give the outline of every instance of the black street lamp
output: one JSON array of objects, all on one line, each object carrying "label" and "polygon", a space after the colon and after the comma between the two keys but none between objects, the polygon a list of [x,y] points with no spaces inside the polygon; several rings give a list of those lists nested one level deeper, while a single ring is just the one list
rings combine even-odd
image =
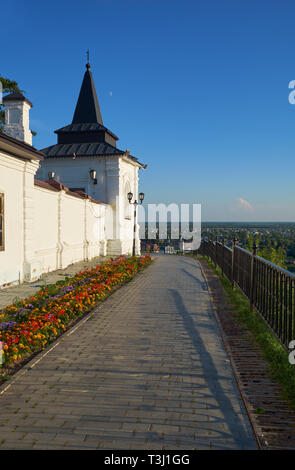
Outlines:
[{"label": "black street lamp", "polygon": [[97,170],[90,170],[89,172],[91,180],[93,181],[93,184],[97,184],[96,171]]},{"label": "black street lamp", "polygon": [[137,213],[136,215],[137,207],[137,206],[143,202],[144,198],[144,193],[139,193],[139,197],[140,203],[136,202],[138,201],[136,200],[133,202],[131,202],[133,197],[133,193],[132,192],[128,192],[127,196],[129,203],[134,205],[134,222],[133,239],[133,243],[132,256],[135,256],[135,243],[136,225],[136,221]]}]

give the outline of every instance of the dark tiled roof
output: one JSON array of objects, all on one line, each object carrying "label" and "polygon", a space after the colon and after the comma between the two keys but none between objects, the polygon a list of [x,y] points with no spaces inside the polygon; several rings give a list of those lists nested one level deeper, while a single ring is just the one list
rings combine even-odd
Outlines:
[{"label": "dark tiled roof", "polygon": [[87,122],[98,123],[103,125],[103,122],[98,100],[94,83],[92,75],[90,71],[90,66],[88,63],[86,67],[87,68],[86,72],[85,72],[79,96],[75,110],[72,123],[89,123]]},{"label": "dark tiled roof", "polygon": [[118,141],[118,137],[104,126],[98,123],[73,123],[71,124],[56,130],[54,132],[58,134],[65,133],[77,132],[92,131],[103,131],[107,132],[113,136]]},{"label": "dark tiled roof", "polygon": [[58,144],[50,146],[46,148],[42,149],[42,151],[46,156],[47,158],[54,157],[73,157],[74,153],[77,157],[88,156],[123,155],[125,152],[105,142],[96,142],[94,143],[82,143]]},{"label": "dark tiled roof", "polygon": [[92,202],[98,204],[104,205],[106,204],[93,198],[83,191],[79,190],[80,191],[73,191],[69,190],[69,188],[58,181],[53,179],[50,179],[46,181],[42,181],[37,179],[34,179],[34,184],[45,189],[57,192],[63,190],[69,195],[77,198],[84,199],[88,199]]},{"label": "dark tiled roof", "polygon": [[[125,155],[126,152],[118,149],[109,144],[105,143],[76,143],[74,144],[58,144],[42,149],[42,151],[46,158],[64,157],[68,157],[73,158],[75,153],[75,157],[100,156],[104,156]],[[142,167],[146,167],[141,163],[140,163],[136,157],[129,155],[128,154],[128,158],[137,163]]]},{"label": "dark tiled roof", "polygon": [[87,64],[85,73],[74,115],[72,123],[55,131],[58,135],[58,143],[54,145],[41,149],[46,158],[70,157],[105,156],[126,155],[126,157],[144,167],[144,165],[138,162],[138,159],[128,154],[124,151],[116,148],[116,141],[118,137],[106,128],[103,124],[95,88],[89,64]]},{"label": "dark tiled roof", "polygon": [[57,192],[59,192],[59,189],[54,187],[48,183],[44,181],[39,180],[35,178],[34,181],[34,185],[37,186],[42,187],[42,188]]},{"label": "dark tiled roof", "polygon": [[31,102],[20,92],[13,92],[3,97],[3,101],[26,101],[31,107],[33,106]]},{"label": "dark tiled roof", "polygon": [[76,124],[71,124],[63,127],[54,131],[56,133],[76,132],[77,131],[89,131],[106,130],[105,126],[102,125],[98,123],[74,123]]}]

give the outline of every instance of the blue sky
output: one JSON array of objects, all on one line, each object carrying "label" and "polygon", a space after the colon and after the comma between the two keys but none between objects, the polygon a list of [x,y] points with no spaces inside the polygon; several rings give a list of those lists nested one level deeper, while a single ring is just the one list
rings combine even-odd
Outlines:
[{"label": "blue sky", "polygon": [[55,143],[57,138],[53,131],[71,122],[85,68],[86,50],[90,48],[90,61],[105,126],[119,136],[118,148],[128,149],[143,162],[148,164],[148,169],[140,174],[140,189],[146,193],[146,203],[201,203],[203,221],[295,221],[294,161],[295,149],[295,106],[289,103],[289,82],[295,79],[294,17],[295,6],[293,1],[213,0],[99,0],[38,2],[17,0],[10,4],[2,18],[1,26],[4,43],[1,52],[1,74],[17,81],[35,107],[31,111],[31,128],[37,132],[33,145],[39,149]]}]

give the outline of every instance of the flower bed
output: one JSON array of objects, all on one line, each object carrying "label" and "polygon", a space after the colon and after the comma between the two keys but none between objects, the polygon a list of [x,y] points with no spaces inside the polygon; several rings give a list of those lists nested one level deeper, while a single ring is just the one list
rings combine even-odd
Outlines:
[{"label": "flower bed", "polygon": [[32,297],[16,302],[2,310],[0,317],[0,340],[3,344],[3,354],[2,363],[6,365],[16,364],[33,353],[42,350],[58,336],[65,331],[70,324],[90,310],[100,301],[104,300],[109,293],[116,287],[132,279],[137,272],[151,263],[151,256],[131,257],[122,256],[114,260],[110,260],[105,263],[78,273],[72,277],[41,289]]}]

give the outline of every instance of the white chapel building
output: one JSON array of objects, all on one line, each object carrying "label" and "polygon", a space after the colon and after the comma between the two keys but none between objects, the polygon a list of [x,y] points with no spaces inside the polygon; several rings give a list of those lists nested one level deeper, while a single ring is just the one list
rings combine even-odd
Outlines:
[{"label": "white chapel building", "polygon": [[[39,278],[43,273],[63,268],[77,261],[89,260],[97,256],[115,256],[132,253],[134,226],[133,211],[127,197],[128,192],[132,192],[135,200],[138,196],[138,170],[148,167],[129,154],[129,150],[120,150],[117,146],[118,137],[104,126],[93,79],[88,62],[71,124],[55,131],[57,135],[57,143],[39,151],[32,147],[32,134],[29,127],[29,111],[32,105],[21,93],[12,93],[3,98],[5,110],[5,124],[0,136],[0,288],[18,282],[33,281]],[[135,236],[136,255],[140,253],[140,242],[137,228]]]}]

